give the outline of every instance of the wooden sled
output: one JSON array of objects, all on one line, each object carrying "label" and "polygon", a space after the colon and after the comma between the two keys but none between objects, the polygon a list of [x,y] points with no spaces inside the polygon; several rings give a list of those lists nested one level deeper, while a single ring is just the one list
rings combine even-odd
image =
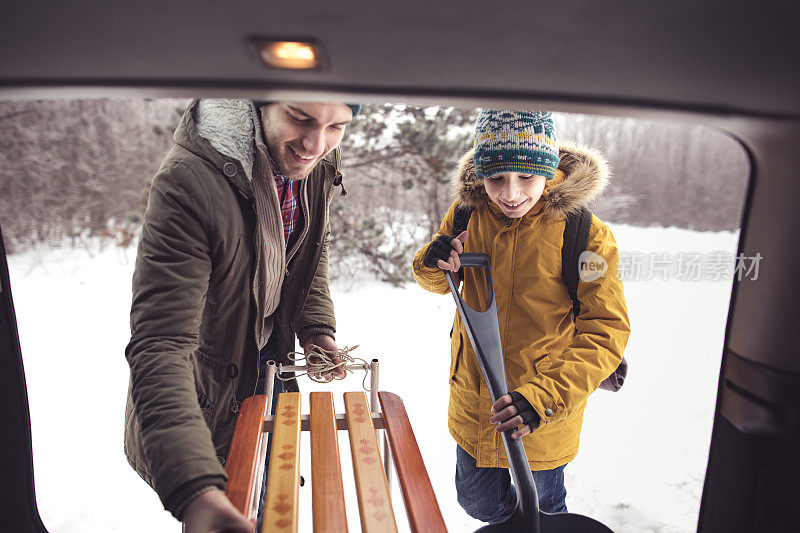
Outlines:
[{"label": "wooden sled", "polygon": [[227,494],[234,505],[246,516],[255,518],[262,480],[259,466],[263,467],[267,433],[273,434],[261,532],[294,532],[298,526],[299,459],[300,431],[310,431],[313,528],[315,532],[348,531],[337,435],[337,431],[348,430],[362,530],[366,532],[393,532],[397,529],[384,462],[381,457],[376,430],[386,430],[410,528],[414,532],[445,532],[446,527],[401,397],[389,392],[379,392],[380,413],[371,410],[364,392],[344,392],[345,415],[335,415],[332,392],[311,392],[310,397],[310,415],[301,415],[301,398],[299,393],[279,393],[274,417],[266,414],[271,412],[268,395],[256,395],[244,401],[240,410],[227,462]]}]

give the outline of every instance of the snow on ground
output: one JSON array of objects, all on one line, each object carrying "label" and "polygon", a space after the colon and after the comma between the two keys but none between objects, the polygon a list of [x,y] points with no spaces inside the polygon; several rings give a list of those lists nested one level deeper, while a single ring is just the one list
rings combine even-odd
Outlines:
[{"label": "snow on ground", "polygon": [[[123,421],[128,373],[123,351],[129,336],[130,282],[136,250],[107,247],[100,249],[42,249],[8,258],[29,393],[38,505],[46,527],[53,533],[148,531],[179,532],[180,525],[163,510],[156,495],[128,466],[122,452]],[[691,281],[656,278],[626,282],[625,289],[633,329],[626,353],[630,365],[629,378],[619,394],[598,391],[592,396],[586,413],[580,454],[566,469],[569,510],[598,518],[617,532],[687,532],[695,529],[710,437],[721,352],[731,286],[730,279]],[[456,503],[453,485],[455,446],[446,428],[449,331],[455,310],[452,297],[428,294],[413,284],[398,288],[376,282],[356,284],[336,283],[333,287],[339,330],[337,336],[340,345],[360,345],[353,355],[381,359],[380,387],[402,396],[450,531],[472,531],[481,524],[467,517]],[[702,252],[735,253],[738,233],[702,233],[676,229],[613,226],[622,254]],[[361,374],[329,386],[302,381],[302,390],[334,390],[338,411],[343,411],[341,392],[360,389]],[[350,528],[360,530],[352,478],[344,473]],[[310,469],[307,451],[301,469],[308,484],[300,491],[304,509],[310,510]],[[346,466],[349,451],[346,433],[339,433],[339,446]],[[310,531],[310,512],[301,513],[301,530]],[[395,498],[402,509],[395,482]],[[398,516],[402,531],[408,528]]]}]

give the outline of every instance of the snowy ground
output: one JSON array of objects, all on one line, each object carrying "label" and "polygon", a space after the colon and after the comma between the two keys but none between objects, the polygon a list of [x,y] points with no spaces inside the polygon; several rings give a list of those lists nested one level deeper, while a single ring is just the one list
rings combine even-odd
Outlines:
[{"label": "snowy ground", "polygon": [[[178,533],[180,526],[161,506],[154,492],[128,467],[122,452],[123,420],[128,371],[123,352],[129,336],[130,281],[135,251],[107,247],[103,250],[40,250],[8,258],[29,392],[38,505],[45,524],[54,533],[145,531]],[[600,519],[616,532],[687,532],[695,529],[710,437],[718,373],[731,286],[730,279],[687,281],[654,279],[626,282],[625,289],[633,330],[626,353],[630,366],[629,379],[620,393],[597,392],[588,403],[580,454],[566,469],[569,510]],[[456,502],[453,486],[455,446],[446,429],[449,330],[454,312],[452,297],[428,294],[414,285],[398,288],[375,282],[333,285],[341,345],[361,345],[353,355],[381,360],[381,389],[399,393],[404,400],[450,531],[473,531],[479,524],[466,516]],[[736,252],[737,233],[702,233],[673,229],[614,226],[614,232],[624,253],[667,253],[675,262],[682,252]],[[303,391],[333,389],[342,412],[341,392],[361,387],[361,375],[330,387],[302,382]],[[360,531],[352,478],[344,477],[351,529]],[[339,434],[341,456],[349,457],[346,434]],[[301,530],[310,531],[310,512],[301,514]],[[311,480],[307,455],[301,473]],[[311,490],[307,482],[300,495],[307,500]]]}]

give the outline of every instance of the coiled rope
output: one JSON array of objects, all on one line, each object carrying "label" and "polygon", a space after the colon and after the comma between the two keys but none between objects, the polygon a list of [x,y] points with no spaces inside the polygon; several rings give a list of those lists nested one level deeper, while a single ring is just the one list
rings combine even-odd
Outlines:
[{"label": "coiled rope", "polygon": [[[366,380],[369,374],[370,365],[363,359],[349,354],[360,346],[347,347],[339,348],[336,353],[340,360],[337,364],[333,360],[333,356],[317,345],[310,344],[307,353],[295,352],[288,353],[288,358],[294,363],[305,361],[305,370],[298,372],[293,376],[283,377],[279,371],[275,376],[282,381],[288,381],[297,377],[305,376],[318,383],[328,383],[336,379],[344,379],[348,372],[353,373],[353,369],[347,367],[353,365],[357,369],[363,369],[365,373],[362,383],[363,389],[368,391]],[[338,377],[330,372],[340,367],[345,370],[344,375]],[[360,361],[360,365],[355,364]]]}]

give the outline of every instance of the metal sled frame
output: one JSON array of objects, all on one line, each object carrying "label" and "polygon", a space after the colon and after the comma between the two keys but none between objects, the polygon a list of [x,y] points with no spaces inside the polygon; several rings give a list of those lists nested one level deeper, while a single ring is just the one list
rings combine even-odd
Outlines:
[{"label": "metal sled frame", "polygon": [[[226,465],[228,479],[226,491],[234,506],[247,516],[254,518],[257,514],[263,475],[268,476],[261,532],[296,531],[298,523],[299,453],[300,431],[309,431],[311,444],[311,470],[313,531],[347,531],[347,525],[337,431],[348,430],[362,531],[397,531],[390,495],[390,465],[394,462],[411,530],[415,532],[445,532],[446,528],[408,417],[400,396],[387,392],[378,392],[378,360],[371,362],[370,404],[363,391],[344,393],[345,414],[334,413],[332,392],[310,392],[310,414],[301,416],[300,393],[279,393],[274,417],[271,402],[277,366],[272,361],[268,366],[266,394],[253,396],[244,401],[240,410]],[[272,433],[269,472],[264,472],[264,461],[267,451],[267,435]],[[378,433],[385,431],[383,461],[380,454]],[[280,371],[297,371],[305,367],[281,367]],[[351,369],[365,365],[352,365]]]}]

